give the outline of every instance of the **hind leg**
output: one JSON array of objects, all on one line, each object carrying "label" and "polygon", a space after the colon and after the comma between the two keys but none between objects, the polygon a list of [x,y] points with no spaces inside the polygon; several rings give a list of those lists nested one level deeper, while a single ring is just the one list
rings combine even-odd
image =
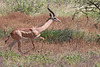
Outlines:
[{"label": "hind leg", "polygon": [[[39,38],[43,40],[44,43],[44,38],[42,37]],[[41,50],[43,50],[43,44],[42,42],[42,46]]]},{"label": "hind leg", "polygon": [[17,41],[18,43],[18,51],[22,54],[24,53],[21,51],[22,39],[21,39]]},{"label": "hind leg", "polygon": [[32,49],[34,50],[35,48],[34,40],[32,39],[31,39],[33,47]]},{"label": "hind leg", "polygon": [[15,40],[9,45],[10,49],[11,50],[14,45],[15,45],[17,41]]}]

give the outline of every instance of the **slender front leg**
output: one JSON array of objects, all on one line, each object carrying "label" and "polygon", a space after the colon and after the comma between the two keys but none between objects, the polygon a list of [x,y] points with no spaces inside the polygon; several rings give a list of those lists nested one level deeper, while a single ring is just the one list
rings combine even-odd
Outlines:
[{"label": "slender front leg", "polygon": [[[42,37],[38,37],[43,40],[44,43],[44,38]],[[43,49],[43,44],[42,42],[41,52]]]},{"label": "slender front leg", "polygon": [[42,37],[38,37],[43,40],[44,43],[44,38]]},{"label": "slender front leg", "polygon": [[34,41],[35,40],[31,39],[33,46],[32,50],[33,49],[34,51],[35,47]]},{"label": "slender front leg", "polygon": [[9,45],[10,49],[11,50],[14,45],[15,45],[17,41],[15,40]]},{"label": "slender front leg", "polygon": [[[34,41],[35,40],[31,39],[33,47],[32,50],[36,49],[35,48]],[[30,50],[26,52],[23,54],[27,54]]]}]

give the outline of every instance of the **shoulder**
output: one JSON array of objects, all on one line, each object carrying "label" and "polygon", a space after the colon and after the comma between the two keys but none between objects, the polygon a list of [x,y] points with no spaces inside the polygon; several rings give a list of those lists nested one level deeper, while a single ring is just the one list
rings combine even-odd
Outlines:
[{"label": "shoulder", "polygon": [[39,32],[35,29],[37,28],[30,28],[30,31],[36,35],[39,35]]}]

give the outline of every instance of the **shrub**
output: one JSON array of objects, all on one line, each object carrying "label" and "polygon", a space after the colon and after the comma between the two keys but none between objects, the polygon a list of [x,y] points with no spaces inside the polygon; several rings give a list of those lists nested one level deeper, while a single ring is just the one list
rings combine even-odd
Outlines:
[{"label": "shrub", "polygon": [[71,38],[72,40],[75,39],[81,39],[86,42],[98,42],[99,44],[100,39],[100,35],[99,34],[95,34],[91,36],[90,34],[86,34],[86,33],[81,31],[69,29],[70,28],[67,28],[63,30],[57,30],[51,29],[53,30],[47,30],[42,33],[41,36],[44,37],[46,42],[53,43],[57,43],[70,42]]},{"label": "shrub", "polygon": [[67,28],[63,30],[57,30],[51,29],[53,30],[47,30],[44,32],[43,32],[41,36],[45,38],[45,41],[48,41],[50,43],[61,43],[66,41],[70,41],[70,39],[75,39],[73,38],[82,39],[83,38],[85,33],[80,31],[75,31],[68,28]]},{"label": "shrub", "polygon": [[[10,8],[11,11],[18,11],[23,12],[27,14],[38,13],[43,5],[44,5],[43,2],[38,2],[42,0],[7,0],[7,7]],[[12,6],[13,6],[13,7],[12,8]]]}]

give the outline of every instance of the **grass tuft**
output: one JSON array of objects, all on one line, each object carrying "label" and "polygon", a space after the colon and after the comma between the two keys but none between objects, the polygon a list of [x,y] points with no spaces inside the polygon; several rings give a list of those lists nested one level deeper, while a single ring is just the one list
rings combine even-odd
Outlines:
[{"label": "grass tuft", "polygon": [[5,37],[11,34],[9,33],[14,29],[10,27],[10,28],[7,29],[9,30],[4,30],[0,29],[0,37]]}]

